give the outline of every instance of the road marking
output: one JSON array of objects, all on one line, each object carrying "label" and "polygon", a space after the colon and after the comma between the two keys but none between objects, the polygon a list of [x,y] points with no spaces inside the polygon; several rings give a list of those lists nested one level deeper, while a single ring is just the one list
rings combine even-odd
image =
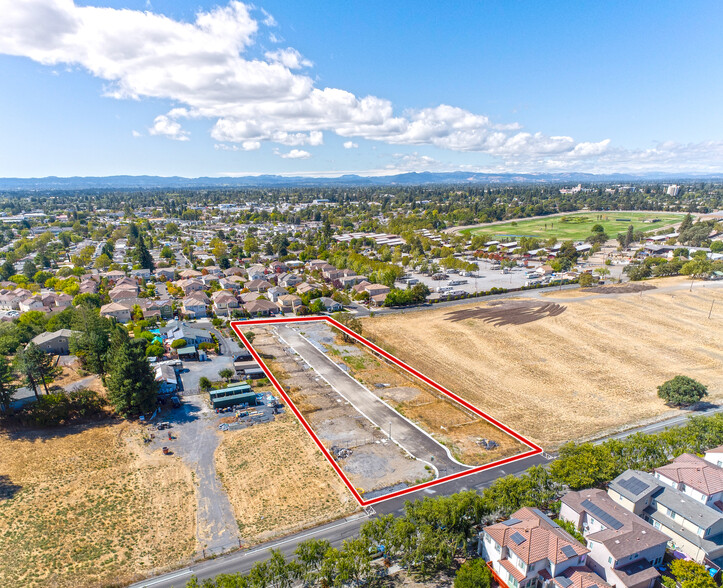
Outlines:
[{"label": "road marking", "polygon": [[424,488],[424,492],[430,494],[436,494],[436,491],[430,488],[426,488],[425,490]]},{"label": "road marking", "polygon": [[191,568],[190,568],[171,574],[165,575],[149,581],[136,584],[132,586],[139,586],[146,587],[177,578],[183,576],[192,574],[193,572]]}]

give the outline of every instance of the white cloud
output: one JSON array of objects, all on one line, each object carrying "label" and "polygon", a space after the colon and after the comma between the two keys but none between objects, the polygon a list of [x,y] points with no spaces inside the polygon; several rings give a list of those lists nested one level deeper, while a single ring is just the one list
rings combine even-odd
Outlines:
[{"label": "white cloud", "polygon": [[359,145],[356,143],[352,141],[347,141],[343,143],[343,147],[346,149],[354,149],[358,148]]},{"label": "white cloud", "polygon": [[[220,144],[239,143],[244,151],[258,149],[264,141],[292,147],[323,144],[323,132],[331,132],[347,139],[345,146],[359,138],[396,145],[433,146],[441,149],[490,155],[509,168],[540,169],[608,166],[611,170],[624,163],[642,169],[681,169],[685,161],[701,170],[721,168],[721,141],[688,145],[662,144],[649,149],[629,150],[613,147],[608,140],[579,142],[572,138],[525,131],[516,121],[500,124],[483,115],[450,105],[397,112],[390,101],[376,96],[357,96],[340,88],[320,87],[303,70],[313,64],[292,47],[268,52],[261,59],[247,55],[261,27],[278,26],[272,15],[235,0],[226,5],[197,13],[190,23],[147,11],[76,5],[73,0],[0,0],[0,53],[26,57],[44,65],[84,69],[107,84],[105,95],[118,99],[152,98],[171,101],[177,107],[155,119],[149,133],[187,141],[190,135],[182,129],[179,119],[194,118],[212,121],[211,137]],[[308,153],[297,148],[289,152]]]},{"label": "white cloud", "polygon": [[215,144],[214,145],[214,149],[224,151],[239,151],[240,147],[237,145],[230,145],[222,143],[217,143]]},{"label": "white cloud", "polygon": [[308,159],[312,156],[308,151],[296,149],[293,149],[288,152],[284,153],[276,149],[274,152],[275,154],[284,159]]},{"label": "white cloud", "polygon": [[308,67],[312,67],[313,63],[309,60],[304,58],[296,49],[289,48],[266,52],[265,56],[269,61],[282,64],[285,67],[292,70]]},{"label": "white cloud", "polygon": [[164,115],[159,115],[154,120],[154,124],[148,130],[151,135],[157,135],[164,136],[170,139],[181,141],[188,141],[189,139],[188,132],[184,131],[179,123]]},{"label": "white cloud", "polygon": [[136,130],[132,130],[132,136],[135,138],[139,138],[143,136],[140,132]]}]

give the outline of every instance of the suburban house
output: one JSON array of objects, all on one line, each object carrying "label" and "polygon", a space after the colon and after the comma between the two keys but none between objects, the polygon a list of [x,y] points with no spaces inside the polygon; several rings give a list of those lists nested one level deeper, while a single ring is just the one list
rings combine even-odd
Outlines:
[{"label": "suburban house", "polygon": [[343,310],[343,305],[329,297],[320,297],[319,300],[323,305],[326,312],[337,312]]},{"label": "suburban house", "polygon": [[723,467],[723,446],[721,446],[708,450],[705,454],[704,459],[710,463],[717,465],[719,467]]},{"label": "suburban house", "polygon": [[260,280],[264,279],[266,274],[265,268],[261,265],[252,265],[246,270],[247,277],[249,281]]},{"label": "suburban house", "polygon": [[109,283],[115,285],[117,282],[119,280],[126,277],[125,272],[118,270],[111,270],[104,274]]},{"label": "suburban house", "polygon": [[86,280],[82,281],[79,287],[79,294],[87,293],[92,294],[97,293],[98,289],[98,285],[95,281],[91,279]]},{"label": "suburban house", "polygon": [[723,563],[723,513],[692,498],[680,490],[672,487],[648,473],[635,470],[627,470],[609,484],[608,493],[615,502],[646,520],[656,529],[666,534],[669,538],[669,547],[679,551],[698,562],[709,561],[720,568]]},{"label": "suburban house", "polygon": [[279,286],[275,286],[270,288],[267,293],[268,297],[272,302],[277,303],[279,296],[288,294],[288,291],[284,288]]},{"label": "suburban house", "polygon": [[279,275],[277,281],[278,285],[285,288],[294,287],[299,284],[303,282],[303,279],[299,274],[283,273]]},{"label": "suburban house", "polygon": [[59,355],[67,355],[70,353],[69,348],[69,341],[74,332],[69,329],[61,329],[54,332],[47,332],[39,334],[31,340],[37,347],[50,354]]},{"label": "suburban house", "polygon": [[278,297],[277,304],[279,308],[282,312],[286,314],[291,313],[296,313],[299,308],[303,305],[301,298],[295,295],[290,294],[286,294]]},{"label": "suburban house", "polygon": [[183,313],[186,317],[195,318],[203,318],[207,316],[207,301],[202,298],[195,295],[191,295],[183,299],[182,306]]},{"label": "suburban house", "polygon": [[204,290],[205,286],[200,280],[194,279],[182,279],[175,283],[182,290],[185,295]]},{"label": "suburban house", "polygon": [[655,478],[666,484],[675,488],[699,502],[717,510],[723,512],[723,469],[717,465],[690,453],[686,453],[679,456],[668,464],[654,470]]},{"label": "suburban house", "polygon": [[279,307],[275,304],[267,300],[259,299],[244,304],[244,309],[250,316],[267,316],[280,313]]},{"label": "suburban house", "polygon": [[635,514],[627,510],[610,498],[605,491],[598,489],[590,489],[577,492],[569,492],[561,498],[560,518],[574,524],[587,540],[587,546],[590,551],[587,560],[587,565],[610,584],[617,587],[636,588],[653,588],[660,576],[654,566],[662,563],[666,552],[668,537]]},{"label": "suburban house", "polygon": [[191,269],[186,269],[179,272],[179,277],[182,279],[190,279],[202,276],[201,272]]},{"label": "suburban house", "polygon": [[[480,535],[480,548],[495,578],[502,588],[550,588],[555,584],[563,588],[569,588],[569,575],[575,571],[586,574],[593,572],[584,566],[589,550],[538,509],[525,507],[515,512],[510,519],[485,527]],[[599,588],[607,585],[601,577],[595,583]]]},{"label": "suburban house", "polygon": [[245,284],[249,291],[256,292],[265,292],[270,289],[273,285],[268,281],[264,279],[255,279]]},{"label": "suburban house", "polygon": [[178,323],[171,326],[169,330],[168,326],[165,331],[166,338],[171,341],[174,340],[182,339],[186,341],[187,345],[198,345],[201,343],[212,343],[213,339],[210,332],[192,327],[186,325],[182,323]]},{"label": "suburban house", "polygon": [[318,289],[316,285],[313,285],[306,282],[302,282],[296,286],[296,294],[303,295],[312,292]]},{"label": "suburban house", "polygon": [[214,292],[211,298],[213,302],[213,310],[216,315],[220,315],[229,316],[232,311],[239,308],[239,303],[236,297],[230,292],[226,290],[219,290],[221,291]]},{"label": "suburban house", "polygon": [[134,298],[138,297],[139,289],[137,285],[130,285],[125,284],[121,285],[118,285],[109,291],[108,295],[112,301],[117,302],[121,300]]},{"label": "suburban house", "polygon": [[246,273],[243,269],[242,269],[238,267],[232,267],[225,270],[223,270],[223,274],[227,277],[233,276],[237,276],[241,277],[247,274]]},{"label": "suburban house", "polygon": [[108,304],[101,307],[99,315],[108,318],[113,318],[119,322],[124,323],[130,322],[131,318],[131,311],[126,307],[116,302]]},{"label": "suburban house", "polygon": [[364,287],[364,291],[368,292],[371,298],[382,295],[387,295],[390,291],[390,287],[380,284],[370,284]]},{"label": "suburban house", "polygon": [[42,311],[46,310],[41,297],[37,295],[33,296],[30,296],[21,300],[19,303],[19,309],[21,312],[38,311]]},{"label": "suburban house", "polygon": [[143,279],[150,279],[152,273],[150,269],[146,268],[141,268],[137,269],[130,270],[130,276]]},{"label": "suburban house", "polygon": [[157,280],[171,281],[174,279],[175,273],[174,268],[157,268],[154,273]]}]

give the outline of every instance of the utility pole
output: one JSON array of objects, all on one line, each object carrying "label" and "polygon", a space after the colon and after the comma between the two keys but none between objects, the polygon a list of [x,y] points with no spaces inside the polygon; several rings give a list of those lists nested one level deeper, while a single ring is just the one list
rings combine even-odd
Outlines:
[{"label": "utility pole", "polygon": [[390,422],[389,425],[389,438],[391,441],[392,437],[392,422]]}]

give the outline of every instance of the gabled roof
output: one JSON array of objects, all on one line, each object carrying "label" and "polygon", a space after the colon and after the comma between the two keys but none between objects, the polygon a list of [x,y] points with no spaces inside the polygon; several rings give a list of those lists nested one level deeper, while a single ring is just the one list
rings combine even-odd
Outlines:
[{"label": "gabled roof", "polygon": [[541,560],[548,559],[555,564],[570,560],[590,552],[557,524],[539,510],[525,507],[515,512],[509,520],[486,527],[483,530],[494,539],[500,545],[507,548],[523,560],[527,565]]},{"label": "gabled roof", "polygon": [[599,489],[588,489],[577,492],[569,492],[562,497],[561,501],[579,515],[585,512],[606,528],[586,536],[587,540],[602,543],[609,552],[618,560],[652,547],[666,544],[670,538],[636,515],[618,504],[604,491]]},{"label": "gabled roof", "polygon": [[654,470],[656,474],[678,483],[684,484],[708,496],[723,491],[723,469],[693,454],[686,453],[679,456],[670,463]]}]

